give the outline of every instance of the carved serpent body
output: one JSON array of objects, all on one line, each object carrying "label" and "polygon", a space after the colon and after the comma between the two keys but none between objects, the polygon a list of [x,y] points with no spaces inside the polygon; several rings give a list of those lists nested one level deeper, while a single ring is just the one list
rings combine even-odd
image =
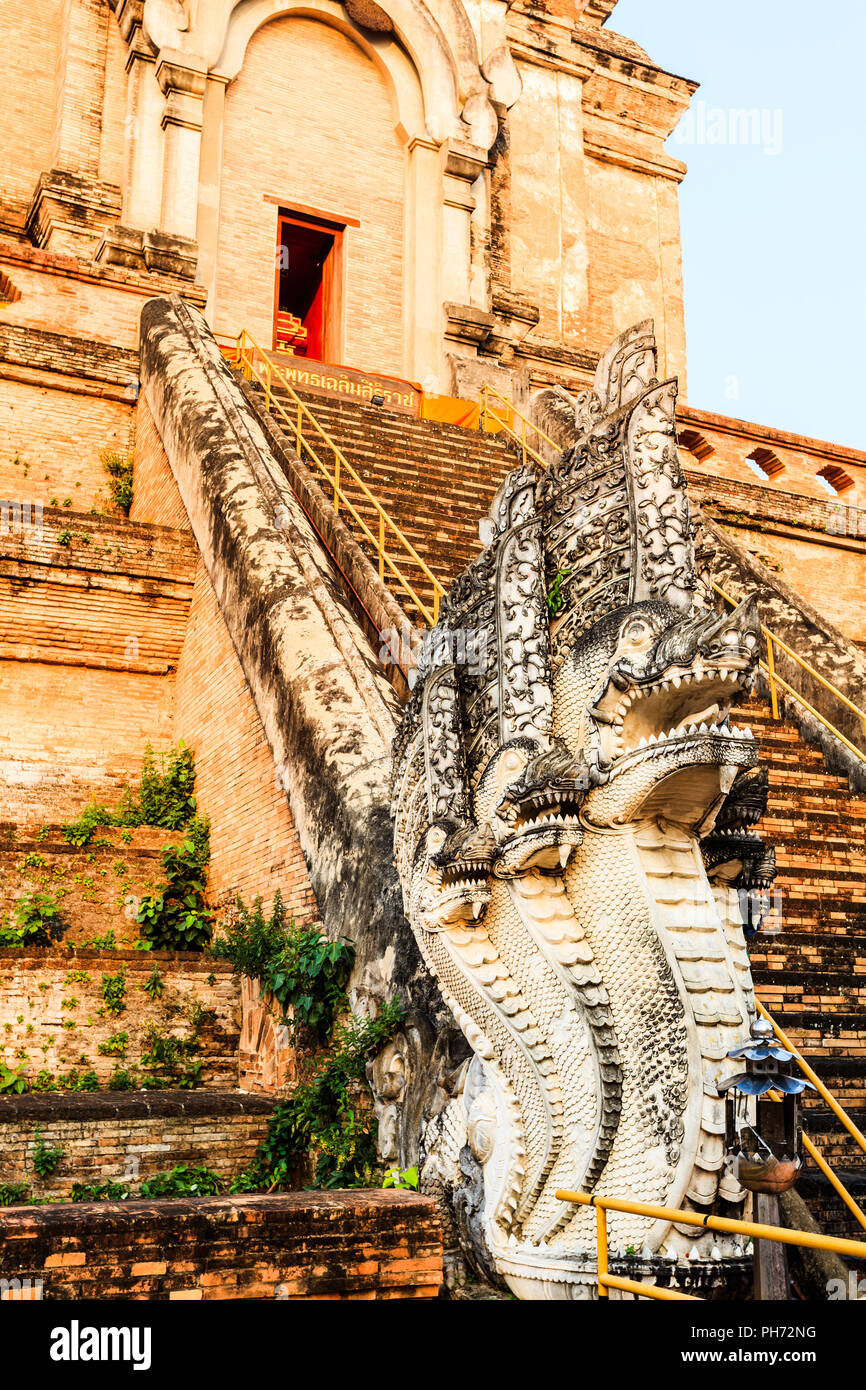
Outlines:
[{"label": "carved serpent body", "polygon": [[[640,325],[616,341],[599,364],[595,392],[575,405],[574,443],[541,478],[522,468],[507,477],[491,507],[484,553],[452,588],[439,625],[424,642],[416,688],[394,748],[395,855],[409,918],[427,965],[475,1054],[450,1108],[422,1137],[427,1185],[450,1195],[475,1263],[526,1298],[591,1296],[592,1212],[557,1201],[555,1191],[566,1186],[670,1205],[740,1203],[746,1195],[723,1170],[724,1110],[714,1088],[726,1053],[745,1033],[754,1008],[740,916],[721,889],[745,863],[714,845],[710,868],[725,867],[718,886],[711,885],[700,849],[728,798],[757,760],[752,734],[729,727],[728,707],[753,678],[759,625],[752,602],[725,618],[695,604],[690,522],[675,444],[672,383],[657,383],[651,326]],[[692,1247],[694,1236],[639,1217],[610,1217],[613,1241],[675,1257]],[[454,659],[454,634],[471,632],[477,662],[468,670]]]}]

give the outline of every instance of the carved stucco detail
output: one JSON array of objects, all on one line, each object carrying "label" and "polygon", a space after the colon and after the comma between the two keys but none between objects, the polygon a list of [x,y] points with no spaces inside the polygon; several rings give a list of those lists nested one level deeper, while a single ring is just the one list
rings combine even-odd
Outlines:
[{"label": "carved stucco detail", "polygon": [[[745,1197],[724,1167],[722,1103],[714,1093],[727,1050],[747,1032],[754,1005],[737,890],[771,880],[772,856],[748,828],[760,797],[751,780],[757,754],[752,734],[730,726],[729,707],[753,683],[760,626],[754,601],[723,617],[698,602],[689,510],[675,441],[675,382],[659,382],[651,322],[623,333],[602,357],[592,391],[566,403],[571,421],[562,456],[540,475],[518,468],[501,485],[482,530],[486,549],[452,587],[419,665],[419,680],[392,751],[395,854],[407,913],[423,956],[473,1053],[445,1101],[415,1120],[424,1187],[439,1196],[447,1229],[477,1270],[527,1298],[593,1297],[593,1212],[557,1201],[556,1189],[568,1187],[705,1210]],[[647,1258],[690,1251],[695,1233],[636,1216],[610,1216],[612,1246],[634,1245]],[[454,633],[476,636],[472,667],[453,660]]]}]

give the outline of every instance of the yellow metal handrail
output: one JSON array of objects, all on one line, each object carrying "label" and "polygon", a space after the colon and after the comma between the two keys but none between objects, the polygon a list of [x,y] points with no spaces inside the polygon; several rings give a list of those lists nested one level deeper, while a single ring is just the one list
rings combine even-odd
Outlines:
[{"label": "yellow metal handrail", "polygon": [[597,1271],[598,1297],[607,1297],[609,1288],[621,1289],[646,1297],[661,1300],[704,1301],[696,1296],[665,1288],[661,1288],[609,1274],[608,1265],[607,1213],[611,1211],[644,1216],[658,1220],[786,1244],[833,1251],[851,1258],[863,1258],[866,1254],[866,1242],[858,1241],[750,1222],[621,1199],[559,1189],[554,1195],[559,1200],[596,1208]]},{"label": "yellow metal handrail", "polygon": [[[328,484],[335,512],[339,513],[342,504],[376,553],[380,579],[384,580],[386,569],[431,627],[437,622],[440,601],[445,589],[342,452],[291,385],[284,373],[244,328],[233,340],[234,348],[228,359],[252,382],[253,377],[264,389],[266,411],[274,410],[294,437],[296,450],[300,456],[305,456]],[[350,477],[373,508],[378,522],[378,535],[372,530],[346,493],[341,478]],[[433,599],[429,608],[403,572],[407,555],[432,587]],[[291,414],[272,392],[275,379],[294,407]],[[330,469],[318,454],[323,445],[330,452],[334,460]],[[396,545],[400,565],[391,553]],[[390,538],[391,550],[386,546],[386,536]]]},{"label": "yellow metal handrail", "polygon": [[[559,454],[561,450],[554,440],[519,410],[510,400],[491,385],[483,384],[479,397],[480,415],[480,423],[483,428],[490,422],[504,431],[521,446],[522,463],[525,468],[528,457],[538,466],[544,469],[547,465],[546,460],[533,448],[528,444],[526,436],[527,429],[531,430],[543,441],[552,447]],[[496,412],[489,403],[492,396],[505,407],[507,418]],[[521,421],[521,429],[519,433],[512,427],[511,420],[514,416]]]},{"label": "yellow metal handrail", "polygon": [[[781,688],[796,701],[850,751],[866,763],[866,753],[859,749],[834,725],[808,702],[805,697],[797,691],[780,676],[776,670],[775,653],[776,648],[782,651],[861,720],[866,734],[866,713],[823,676],[808,662],[797,654],[791,647],[762,624],[761,630],[767,645],[767,661],[759,660],[760,667],[768,677],[772,715],[776,721],[780,718],[777,686]],[[736,608],[738,601],[713,581],[712,589],[728,603]]]}]

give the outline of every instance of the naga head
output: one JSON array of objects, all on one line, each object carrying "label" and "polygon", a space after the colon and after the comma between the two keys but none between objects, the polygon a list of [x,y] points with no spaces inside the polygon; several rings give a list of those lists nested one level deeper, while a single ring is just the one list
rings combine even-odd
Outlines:
[{"label": "naga head", "polygon": [[758,747],[750,729],[730,724],[730,709],[752,687],[758,658],[760,626],[756,602],[750,597],[728,615],[698,609],[683,617],[682,611],[658,600],[645,601],[602,619],[571,654],[560,674],[559,687],[564,697],[582,700],[585,711],[582,730],[590,786],[583,811],[588,820],[598,825],[657,814],[694,828],[708,827],[739,772],[755,765]]},{"label": "naga head", "polygon": [[518,740],[500,750],[482,779],[481,790],[489,785],[492,791],[491,826],[496,842],[496,855],[492,871],[497,877],[507,878],[534,868],[542,872],[559,872],[565,868],[573,848],[582,842],[583,834],[579,819],[581,807],[588,783],[586,765],[572,754],[564,742],[556,739],[551,747],[539,753],[535,744]]},{"label": "naga head", "polygon": [[433,823],[419,841],[416,851],[417,871],[415,878],[419,886],[417,910],[426,930],[437,931],[464,922],[473,923],[481,917],[490,899],[490,875],[495,843],[488,827],[460,824],[442,819]]}]

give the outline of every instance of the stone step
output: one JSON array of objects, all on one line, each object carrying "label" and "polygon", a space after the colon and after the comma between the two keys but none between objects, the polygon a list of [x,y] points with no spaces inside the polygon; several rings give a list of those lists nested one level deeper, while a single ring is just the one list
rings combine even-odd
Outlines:
[{"label": "stone step", "polygon": [[[66,843],[57,827],[48,827],[0,840],[0,918],[8,920],[15,901],[32,893],[47,894],[54,898],[66,924],[62,939],[64,946],[80,945],[113,931],[117,946],[132,946],[140,937],[135,919],[142,896],[155,890],[164,880],[161,849],[182,839],[182,832],[139,826],[124,831],[116,827],[98,827],[90,844],[81,848]],[[128,844],[121,838],[124,833],[130,838]]]},{"label": "stone step", "polygon": [[[99,1088],[120,1084],[120,1073],[138,1071],[126,1080],[133,1085],[145,1078],[165,1082],[185,1073],[190,1083],[219,1091],[237,1088],[241,1008],[240,984],[228,963],[203,953],[98,949],[64,949],[62,945],[50,949],[0,949],[0,1056],[10,1068],[21,1068],[29,1087],[68,1086],[92,1073]],[[169,1037],[194,1046],[187,1058],[179,1058],[173,1071],[145,1063],[144,1058],[152,1049],[151,1028],[156,1029],[164,1048]],[[157,972],[154,992],[144,988]]]},{"label": "stone step", "polygon": [[[142,1182],[181,1164],[204,1166],[223,1177],[226,1185],[249,1164],[265,1134],[274,1103],[268,1098],[237,1091],[140,1090],[132,1092],[107,1091],[89,1094],[30,1094],[0,1097],[0,1184],[27,1184],[31,1200],[69,1198],[73,1184],[101,1185],[109,1181],[126,1185],[134,1196]],[[53,1173],[41,1177],[34,1167],[33,1156],[38,1137],[47,1149],[63,1151]]]}]

